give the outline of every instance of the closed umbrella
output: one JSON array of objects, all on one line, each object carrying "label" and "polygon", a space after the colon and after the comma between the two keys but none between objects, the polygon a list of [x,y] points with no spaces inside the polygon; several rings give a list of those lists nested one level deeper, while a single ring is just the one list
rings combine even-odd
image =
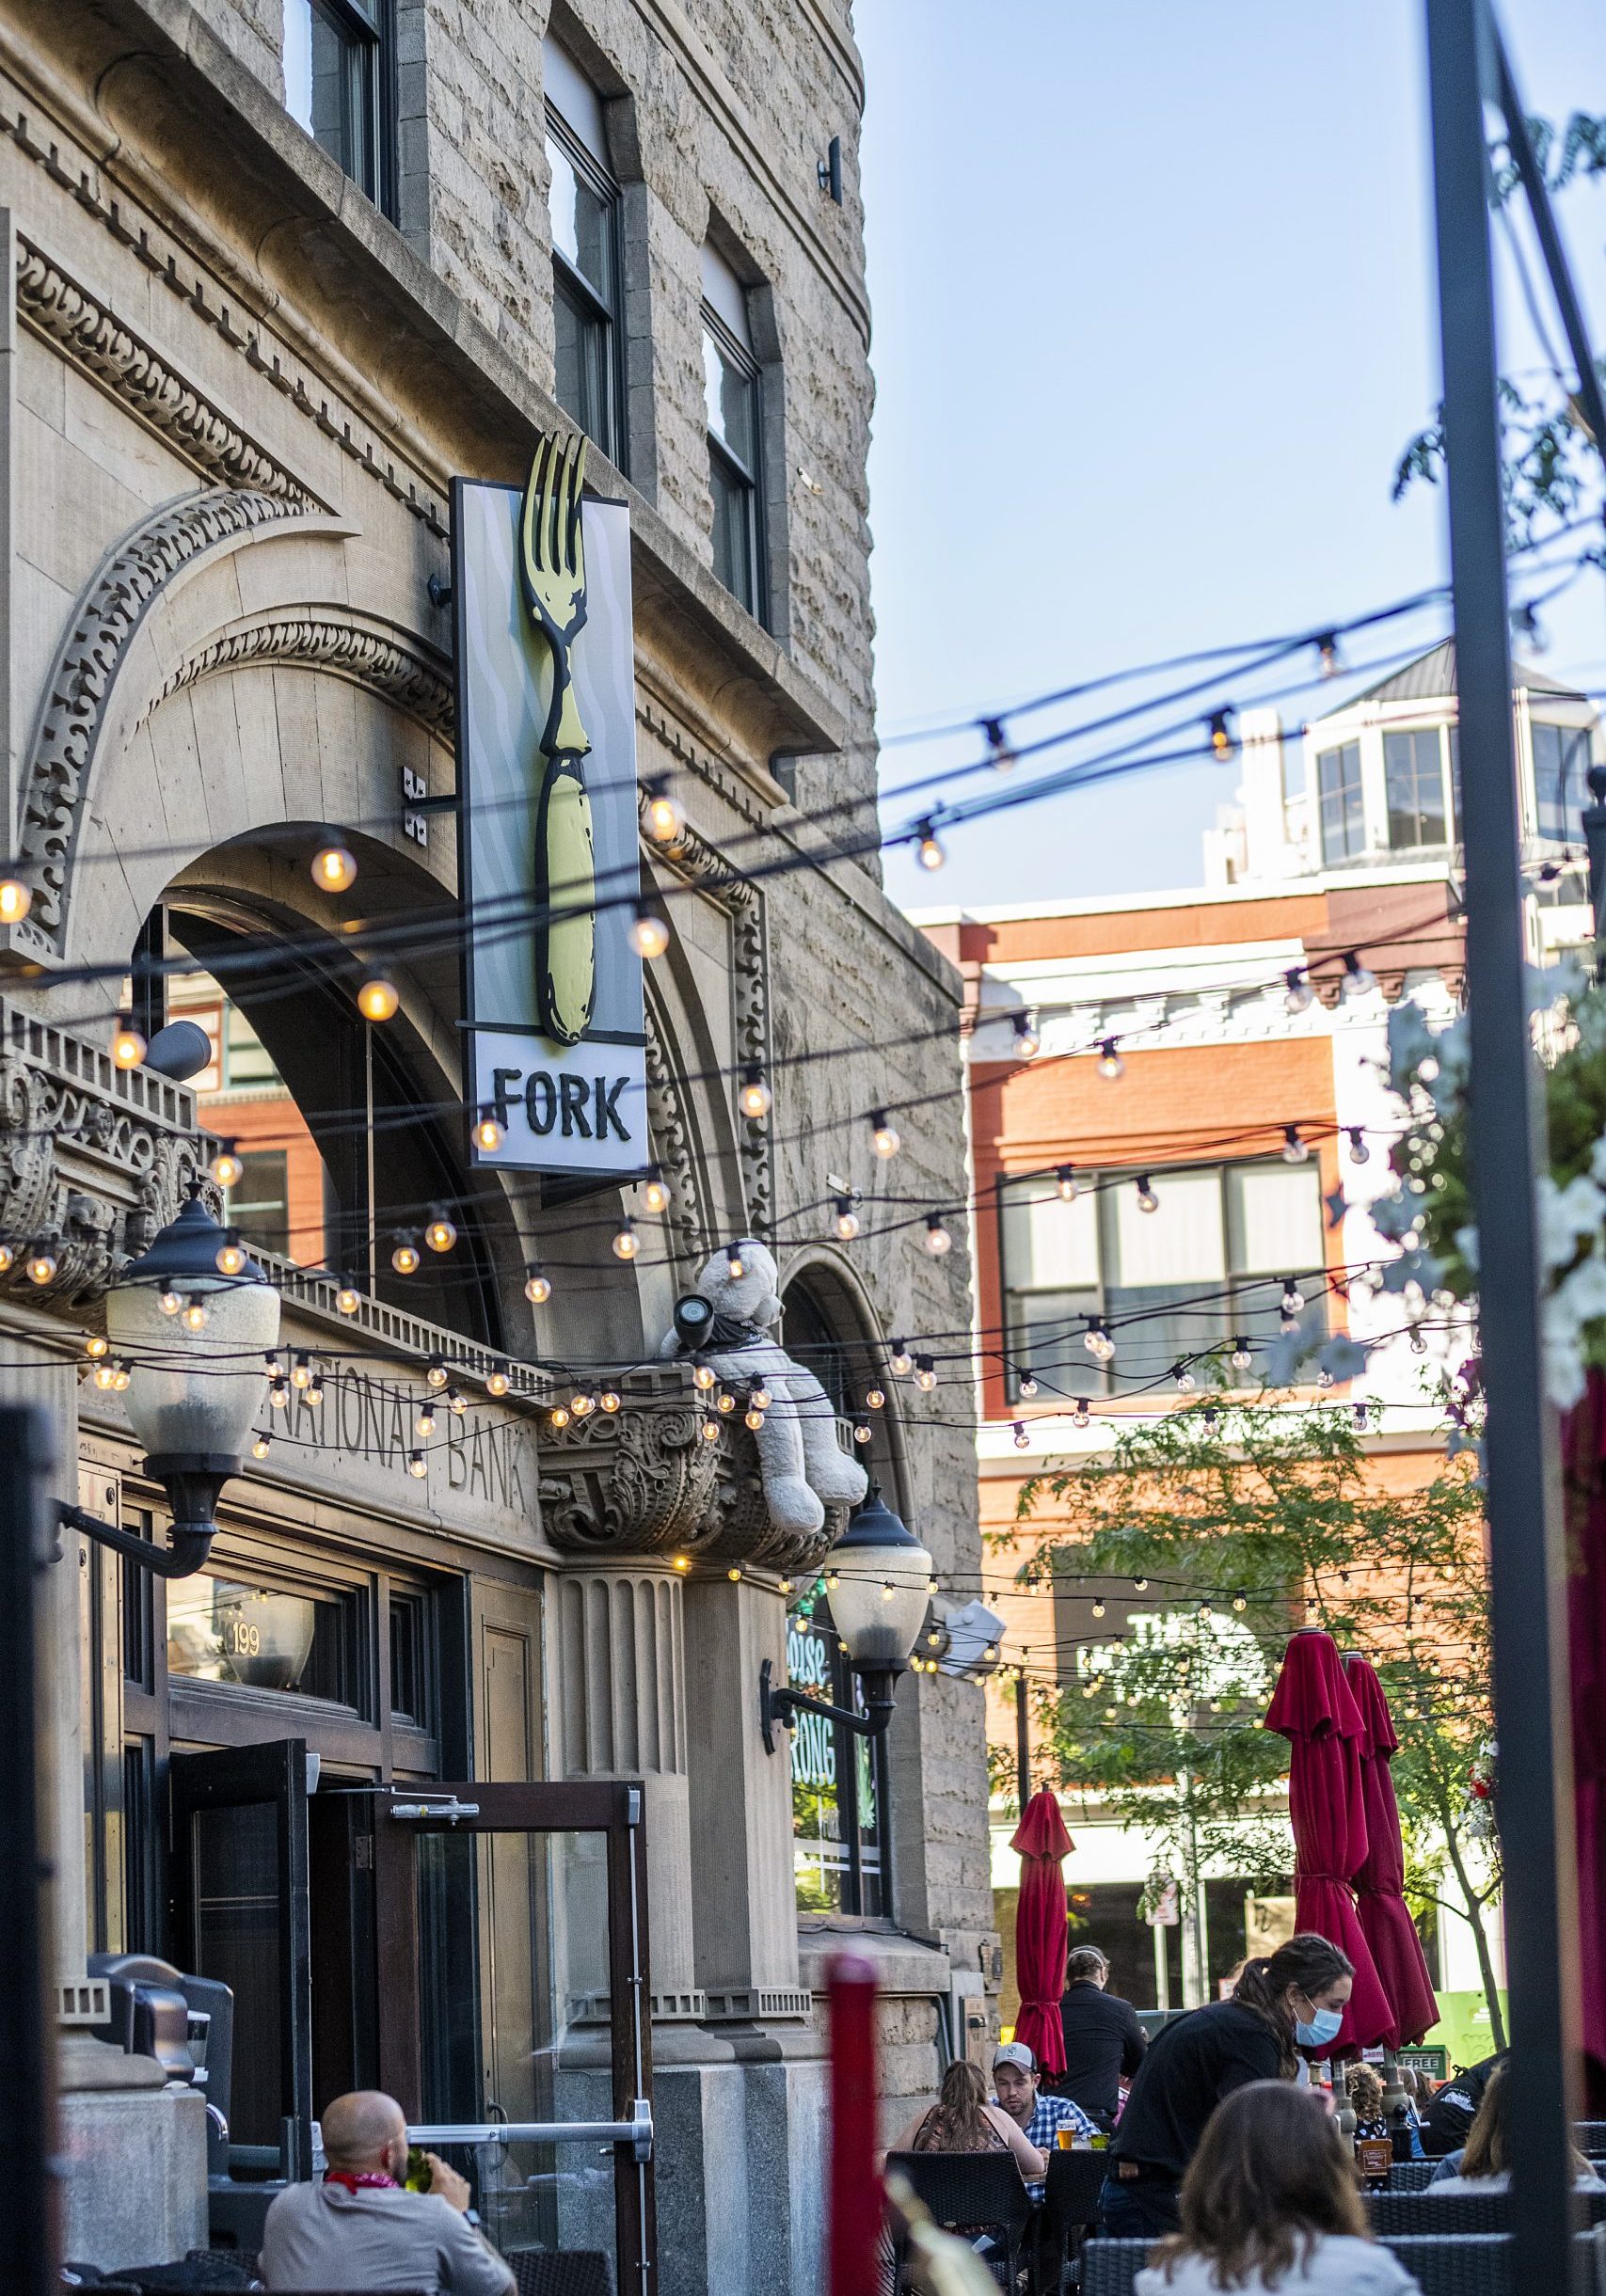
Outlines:
[{"label": "closed umbrella", "polygon": [[1354,1965],[1354,1987],[1331,2053],[1344,2054],[1392,2041],[1393,2015],[1357,1914],[1350,1879],[1366,1859],[1368,1845],[1360,1780],[1361,1716],[1344,1678],[1343,1663],[1330,1635],[1307,1628],[1291,1637],[1264,1725],[1291,1741],[1289,1808],[1296,1850],[1296,1924],[1299,1930],[1318,1932],[1344,1952]]},{"label": "closed umbrella", "polygon": [[1403,1895],[1404,1849],[1390,1762],[1399,1744],[1383,1687],[1369,1659],[1351,1654],[1344,1662],[1345,1677],[1362,1718],[1361,1784],[1368,1842],[1366,1858],[1353,1873],[1359,1920],[1395,2017],[1394,2047],[1416,2045],[1439,2017],[1419,1935]]},{"label": "closed umbrella", "polygon": [[1588,2064],[1592,2110],[1606,2100],[1606,1377],[1592,1368],[1583,1398],[1566,1417],[1565,1433],[1568,1576],[1567,1588],[1582,2038]]},{"label": "closed umbrella", "polygon": [[1022,1872],[1016,1916],[1016,1977],[1021,2002],[1015,2027],[1016,2038],[1032,2049],[1041,2071],[1051,2074],[1064,2071],[1066,2064],[1060,2009],[1065,1983],[1067,1954],[1067,1904],[1060,1861],[1074,1848],[1054,1793],[1045,1786],[1029,1799],[1010,1845],[1021,1855]]}]

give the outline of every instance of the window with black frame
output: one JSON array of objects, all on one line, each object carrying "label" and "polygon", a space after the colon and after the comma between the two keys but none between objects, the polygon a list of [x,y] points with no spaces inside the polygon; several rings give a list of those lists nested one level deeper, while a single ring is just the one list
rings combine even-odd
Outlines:
[{"label": "window with black frame", "polygon": [[713,559],[716,577],[758,621],[767,619],[762,496],[762,435],[760,373],[749,320],[747,292],[729,264],[711,246],[705,246],[703,327],[709,476],[713,513]]},{"label": "window with black frame", "polygon": [[1531,727],[1534,769],[1536,831],[1540,838],[1564,845],[1582,837],[1581,815],[1582,807],[1590,801],[1587,778],[1592,738],[1587,729],[1534,720]]},{"label": "window with black frame", "polygon": [[[1215,1354],[1229,1376],[1253,1385],[1265,1377],[1265,1347],[1282,1329],[1285,1285],[1293,1278],[1304,1306],[1322,1309],[1325,1257],[1320,1173],[1315,1162],[1292,1165],[1280,1160],[1077,1176],[1070,1201],[1053,1176],[1005,1180],[1000,1189],[1000,1242],[1013,1395],[1028,1370],[1045,1401],[1128,1393],[1163,1384],[1173,1366]],[[1105,1360],[1086,1346],[1090,1322],[1105,1323],[1116,1353]]]},{"label": "window with black frame", "polygon": [[1364,805],[1359,740],[1318,752],[1316,771],[1321,857],[1324,864],[1329,866],[1362,854],[1366,845]]},{"label": "window with black frame", "polygon": [[621,467],[626,466],[624,347],[620,189],[610,169],[601,100],[566,52],[549,37],[543,47],[548,105],[546,145],[549,172],[549,204],[553,251],[555,397],[580,429]]},{"label": "window with black frame", "polygon": [[[822,1717],[803,1712],[796,1716],[790,1749],[796,1902],[800,1911],[877,1916],[889,1911],[883,1875],[884,1740],[867,1739]],[[863,1710],[862,1695],[837,1643],[825,1596],[816,1591],[788,1621],[787,1675],[791,1686],[826,1702]]]},{"label": "window with black frame", "polygon": [[390,153],[393,62],[390,0],[284,0],[284,70],[286,108],[369,198],[388,211],[393,206]]},{"label": "window with black frame", "polygon": [[1386,730],[1383,738],[1389,846],[1394,850],[1446,847],[1455,838],[1450,804],[1444,728],[1433,726]]}]

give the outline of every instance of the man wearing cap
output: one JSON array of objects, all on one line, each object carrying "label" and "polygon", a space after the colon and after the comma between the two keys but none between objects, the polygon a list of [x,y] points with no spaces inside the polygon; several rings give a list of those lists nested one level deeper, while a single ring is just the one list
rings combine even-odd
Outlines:
[{"label": "man wearing cap", "polygon": [[[1040,2093],[1038,2069],[1033,2051],[1024,2043],[1012,2042],[999,2046],[994,2059],[994,2101],[1022,2130],[1028,2142],[1046,2154],[1057,2146],[1060,2129],[1089,2139],[1097,2132],[1095,2124],[1073,2099]],[[1029,2196],[1040,2203],[1044,2197],[1045,2182],[1027,2183]]]}]

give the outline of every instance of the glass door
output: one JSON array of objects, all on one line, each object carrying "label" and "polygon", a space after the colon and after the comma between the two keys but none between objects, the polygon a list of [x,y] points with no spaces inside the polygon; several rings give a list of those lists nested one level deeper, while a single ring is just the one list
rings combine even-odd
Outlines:
[{"label": "glass door", "polygon": [[[469,2178],[484,2229],[504,2256],[556,2252],[605,2257],[609,2285],[623,2296],[650,2296],[655,2260],[645,1866],[641,1789],[628,1784],[574,1781],[542,1784],[465,1782],[415,1791],[396,1787],[377,1797],[374,1844],[376,1907],[390,2035],[385,2081],[405,2105],[418,2144],[439,2153]],[[416,2022],[397,2014],[402,2002],[417,2003]]]},{"label": "glass door", "polygon": [[311,2075],[307,1744],[290,1738],[244,1747],[171,1755],[169,1780],[177,1959],[183,1969],[230,1986],[233,1998],[232,2076],[228,2109],[231,2174],[294,2177],[310,2175]]}]

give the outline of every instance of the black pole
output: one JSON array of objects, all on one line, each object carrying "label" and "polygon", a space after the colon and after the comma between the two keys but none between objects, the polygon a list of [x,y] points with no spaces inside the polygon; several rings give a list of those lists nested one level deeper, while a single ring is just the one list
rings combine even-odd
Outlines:
[{"label": "black pole", "polygon": [[1029,1718],[1026,1683],[1024,1673],[1017,1673],[1015,1685],[1015,1711],[1018,1788],[1020,1810],[1024,1813],[1031,1793],[1029,1761]]},{"label": "black pole", "polygon": [[1469,1140],[1480,1251],[1480,1345],[1487,1412],[1486,1459],[1505,1930],[1512,2040],[1506,2118],[1513,2169],[1512,2224],[1524,2286],[1565,2291],[1570,2281],[1571,2124],[1578,2061],[1577,1907],[1557,1425],[1542,1387],[1535,1180],[1545,1163],[1543,1116],[1526,1005],[1519,821],[1515,755],[1484,98],[1493,62],[1492,24],[1483,0],[1426,0],[1467,901],[1466,958],[1471,1053]]},{"label": "black pole", "polygon": [[20,2296],[53,2296],[58,2285],[58,2156],[49,1993],[54,1976],[53,1954],[43,1921],[41,1883],[50,1873],[41,1838],[34,1613],[38,1582],[46,1564],[44,1486],[53,1460],[44,1415],[32,1407],[0,1405],[0,1741],[8,1751],[6,1793],[0,1796],[0,1936],[5,1939],[9,1976],[0,1987],[0,2065],[6,2066],[9,2098],[7,2140],[9,2200],[0,2214],[0,2287]]},{"label": "black pole", "polygon": [[1587,776],[1592,801],[1582,809],[1582,824],[1587,854],[1589,897],[1593,914],[1593,938],[1598,947],[1606,938],[1606,767],[1591,765]]}]

